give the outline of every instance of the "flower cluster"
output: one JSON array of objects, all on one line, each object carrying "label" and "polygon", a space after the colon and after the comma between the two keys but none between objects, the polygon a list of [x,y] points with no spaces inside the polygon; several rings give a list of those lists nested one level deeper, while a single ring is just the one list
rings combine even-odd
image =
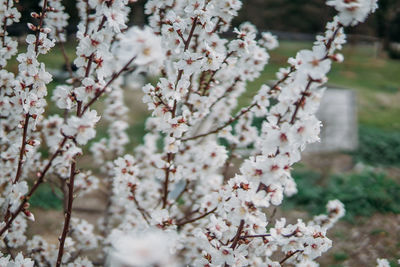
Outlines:
[{"label": "flower cluster", "polygon": [[[46,105],[47,85],[52,79],[51,75],[46,71],[44,64],[38,61],[39,55],[47,53],[54,45],[54,41],[49,38],[50,29],[44,26],[43,22],[45,13],[40,14],[32,13],[32,17],[39,19],[38,25],[28,24],[29,29],[35,34],[28,34],[26,38],[27,52],[18,54],[17,59],[18,63],[18,73],[14,74],[6,69],[7,60],[17,53],[17,42],[7,35],[7,27],[19,20],[20,14],[12,1],[2,1],[1,6],[2,54],[0,76],[0,108],[1,128],[0,132],[1,166],[0,183],[3,189],[0,199],[5,215],[5,224],[9,223],[9,232],[4,241],[11,247],[19,247],[25,243],[26,218],[34,220],[34,216],[29,210],[29,204],[25,199],[28,192],[28,185],[24,178],[30,172],[35,171],[40,164],[40,155],[37,151],[41,143],[38,128],[43,119],[43,115]],[[10,224],[10,214],[21,212],[25,215],[18,217],[13,216],[14,224]]]},{"label": "flower cluster", "polygon": [[[68,24],[69,15],[65,12],[64,13],[65,8],[63,5],[61,0],[53,0],[48,2],[48,8],[51,12],[47,13],[47,15],[44,19],[44,22],[46,26],[50,29],[50,38],[61,42],[65,42],[66,40],[65,28]],[[38,17],[40,15],[35,14],[35,17]]]},{"label": "flower cluster", "polygon": [[[300,220],[290,223],[284,218],[274,219],[276,209],[285,198],[298,192],[290,171],[293,164],[299,161],[306,145],[318,141],[321,123],[315,116],[332,62],[344,60],[338,52],[346,41],[343,27],[363,22],[376,7],[376,1],[326,1],[340,13],[326,27],[325,33],[317,37],[312,49],[300,51],[288,61],[289,67],[278,70],[276,82],[272,85],[263,84],[249,104],[237,111],[239,97],[245,92],[247,83],[259,77],[269,60],[269,51],[279,46],[276,37],[268,32],[259,34],[255,26],[247,21],[233,30],[234,38],[223,38],[242,5],[240,0],[148,0],[144,11],[149,17],[149,27],[127,27],[129,10],[129,0],[78,0],[77,5],[81,21],[78,26],[75,71],[70,66],[68,56],[64,53],[69,75],[65,82],[57,84],[50,98],[61,112],[49,115],[46,99],[51,76],[39,58],[57,44],[62,50],[68,17],[60,0],[42,0],[42,12],[31,14],[39,22],[27,25],[34,33],[27,36],[27,51],[17,55],[18,72],[14,74],[5,69],[7,60],[17,53],[16,44],[6,33],[7,26],[18,21],[20,15],[10,0],[2,0],[1,15],[0,102],[1,191],[2,221],[0,225],[1,249],[21,252],[26,244],[26,259],[20,252],[14,259],[9,256],[0,257],[1,266],[93,266],[95,262],[108,266],[183,266],[280,266],[286,262],[301,266],[318,266],[316,260],[333,245],[326,232],[345,214],[343,204],[336,199],[327,203],[327,214],[320,215],[307,222]],[[29,200],[39,187],[48,181],[53,186],[58,186],[64,201],[64,220],[57,244],[37,235],[26,237],[27,219],[35,220],[29,208]],[[142,85],[143,101],[151,112],[145,126],[147,131],[141,144],[124,156],[129,139],[127,132],[129,109],[124,101],[125,87],[137,87],[147,75],[155,75],[160,78],[153,84]],[[96,225],[73,214],[74,199],[94,192],[105,195],[107,202]],[[97,172],[85,170],[79,160],[84,151],[90,151]],[[101,118],[107,129],[107,136],[96,140],[96,126]],[[257,129],[253,124],[255,117],[263,120],[261,129]],[[103,107],[97,109],[95,104],[103,97]],[[33,178],[33,183],[28,187],[27,178]]]}]

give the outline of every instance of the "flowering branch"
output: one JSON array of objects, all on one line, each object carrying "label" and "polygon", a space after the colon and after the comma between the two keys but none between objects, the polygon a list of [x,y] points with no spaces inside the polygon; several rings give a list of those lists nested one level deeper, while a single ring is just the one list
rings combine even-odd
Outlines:
[{"label": "flowering branch", "polygon": [[[25,148],[27,141],[26,139],[27,137],[28,130],[29,120],[31,116],[28,112],[25,116],[25,120],[23,126],[23,132],[20,151],[18,161],[18,165],[15,177],[13,181],[14,184],[17,183],[21,175],[22,171],[23,159],[25,152]],[[35,54],[37,55],[39,47],[39,34],[42,30],[43,22],[46,15],[47,9],[47,0],[44,0],[38,26],[34,28],[36,32],[36,39],[34,47]],[[29,90],[32,90],[33,84],[31,84]]]},{"label": "flowering branch", "polygon": [[72,207],[74,195],[74,187],[75,175],[77,174],[76,169],[76,164],[74,161],[71,165],[70,176],[68,184],[68,200],[67,209],[65,215],[65,220],[62,235],[61,235],[59,248],[56,265],[57,267],[61,266],[61,264],[64,248],[65,240],[69,231],[69,227],[71,218],[72,211]]}]

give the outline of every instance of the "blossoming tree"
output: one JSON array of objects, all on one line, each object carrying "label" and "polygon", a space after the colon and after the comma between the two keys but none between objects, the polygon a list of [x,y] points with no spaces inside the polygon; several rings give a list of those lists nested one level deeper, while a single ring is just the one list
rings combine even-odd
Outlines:
[{"label": "blossoming tree", "polygon": [[[288,67],[279,70],[275,84],[261,86],[249,105],[235,112],[240,95],[245,91],[247,83],[258,77],[269,60],[268,51],[278,46],[277,38],[269,33],[258,34],[256,27],[247,22],[234,29],[234,39],[222,38],[241,6],[240,0],[149,0],[144,11],[149,15],[149,26],[127,28],[128,0],[77,0],[81,21],[78,26],[75,71],[70,68],[69,59],[65,56],[70,77],[50,93],[46,86],[53,80],[40,58],[56,45],[63,47],[68,16],[60,0],[42,0],[40,12],[31,14],[37,23],[27,25],[31,33],[26,38],[27,51],[17,55],[18,71],[14,73],[7,70],[7,61],[18,53],[16,41],[6,33],[8,26],[19,21],[20,15],[13,0],[0,0],[0,149],[1,217],[0,230],[2,254],[0,266],[194,266],[280,266],[288,263],[303,266],[318,266],[315,260],[332,246],[326,232],[344,213],[344,206],[336,199],[327,203],[327,214],[317,216],[309,222],[299,221],[289,225],[284,218],[275,218],[275,211],[285,197],[296,193],[296,185],[290,174],[291,166],[298,161],[306,144],[318,141],[321,123],[314,115],[318,107],[332,62],[344,60],[337,52],[346,41],[344,28],[364,21],[377,7],[376,0],[328,0],[327,4],[334,7],[339,13],[327,25],[324,35],[318,35],[311,50],[303,50],[288,60]],[[27,220],[35,220],[28,203],[39,187],[49,181],[58,184],[64,194],[64,221],[60,222],[59,239],[51,242],[38,235],[26,237]],[[124,80],[143,80],[144,74],[160,77],[155,85],[143,85],[143,101],[153,113],[146,121],[146,133],[143,144],[126,154],[128,109],[124,101]],[[95,226],[72,213],[73,201],[97,189],[100,184],[108,190],[104,216]],[[99,169],[94,174],[79,162],[87,143],[96,136],[95,126],[102,116],[109,136],[91,144],[88,152]],[[49,116],[46,112],[47,98],[51,93],[51,99],[60,110],[58,114]],[[264,118],[261,130],[251,125],[255,117]],[[104,100],[104,107],[100,112],[92,105]],[[249,155],[240,157],[242,149],[247,149]]]}]

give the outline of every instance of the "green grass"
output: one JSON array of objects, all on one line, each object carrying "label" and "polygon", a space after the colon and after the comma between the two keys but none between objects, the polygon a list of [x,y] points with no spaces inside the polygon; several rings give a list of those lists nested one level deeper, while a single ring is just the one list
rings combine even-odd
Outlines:
[{"label": "green grass", "polygon": [[400,214],[400,184],[383,174],[370,171],[345,175],[333,175],[327,179],[318,173],[306,170],[295,170],[292,174],[298,186],[298,193],[292,197],[285,200],[284,205],[284,209],[290,209],[294,207],[299,207],[303,208],[313,215],[325,213],[325,206],[328,201],[334,199],[338,199],[344,203],[346,210],[345,218],[352,222],[356,216],[364,216],[368,217],[377,212],[382,213],[391,213]]},{"label": "green grass", "polygon": [[334,257],[335,262],[339,262],[344,261],[349,258],[349,255],[345,252],[336,252],[338,253],[334,253],[333,257]]},{"label": "green grass", "polygon": [[367,163],[371,165],[377,166],[400,166],[400,133],[395,131],[383,131],[377,128],[364,127],[359,128],[359,145],[357,150],[353,154],[354,158],[359,161]]},{"label": "green grass", "polygon": [[62,193],[59,189],[53,189],[56,191],[53,191],[50,185],[45,183],[46,184],[43,184],[38,188],[36,193],[32,196],[29,202],[31,206],[48,210],[50,209],[57,210],[61,210],[63,205],[61,199],[56,196],[56,194],[61,197]]}]

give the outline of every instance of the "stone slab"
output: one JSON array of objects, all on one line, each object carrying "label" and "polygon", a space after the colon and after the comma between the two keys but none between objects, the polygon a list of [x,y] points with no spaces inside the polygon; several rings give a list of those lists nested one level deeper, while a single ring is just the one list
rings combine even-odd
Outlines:
[{"label": "stone slab", "polygon": [[355,151],[358,145],[358,133],[357,112],[356,95],[354,91],[345,89],[327,89],[322,99],[320,107],[316,115],[322,122],[323,126],[320,134],[321,142],[308,145],[305,152],[319,152]]}]

